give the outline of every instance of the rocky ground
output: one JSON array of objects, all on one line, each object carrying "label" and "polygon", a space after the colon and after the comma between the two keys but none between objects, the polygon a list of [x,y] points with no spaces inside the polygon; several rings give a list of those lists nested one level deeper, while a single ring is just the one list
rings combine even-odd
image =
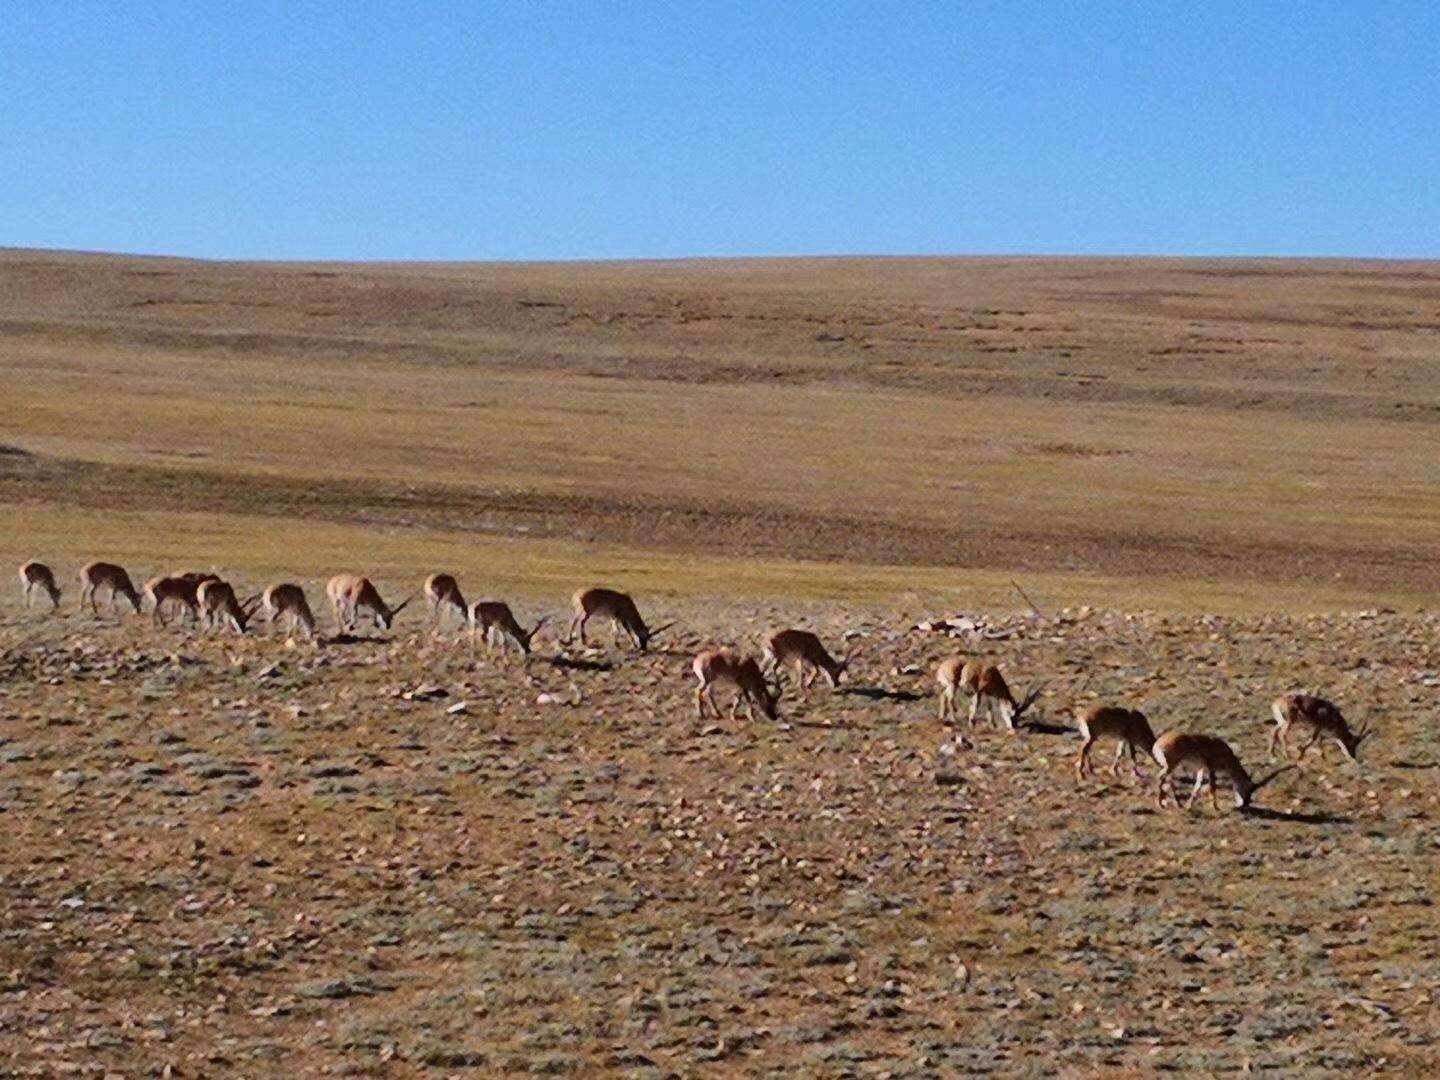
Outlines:
[{"label": "rocky ground", "polygon": [[[1330,617],[1230,619],[1073,611],[946,636],[865,611],[821,609],[807,623],[852,651],[853,682],[784,701],[782,723],[695,719],[687,658],[702,642],[752,642],[773,613],[699,608],[665,613],[685,626],[648,657],[541,642],[536,660],[503,665],[417,631],[308,645],[154,630],[147,621],[9,614],[0,619],[0,904],[0,1073],[7,1075],[486,1075],[519,1074],[914,1076],[1304,1071],[1308,1075],[1432,1075],[1440,1058],[1440,925],[1433,905],[1440,851],[1439,618],[1382,612]],[[1096,700],[1138,703],[1157,724],[1220,732],[1254,768],[1264,768],[1268,699],[1299,686],[1325,693],[1378,732],[1357,764],[1314,754],[1261,793],[1257,813],[1157,810],[1149,788],[1106,773],[1076,786],[1070,712]],[[978,749],[953,752],[935,717],[929,666],[956,649],[995,656],[1018,688],[1045,682],[1041,715],[1021,734],[982,730]]]}]

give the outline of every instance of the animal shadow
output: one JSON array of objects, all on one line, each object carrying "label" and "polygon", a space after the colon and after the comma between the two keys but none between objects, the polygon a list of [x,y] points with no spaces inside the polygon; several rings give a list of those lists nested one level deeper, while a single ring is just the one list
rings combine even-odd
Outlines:
[{"label": "animal shadow", "polygon": [[851,686],[839,688],[838,693],[874,701],[911,702],[923,700],[925,696],[910,691],[896,690],[880,687]]},{"label": "animal shadow", "polygon": [[549,658],[549,662],[555,667],[567,670],[592,671],[612,671],[616,667],[613,662],[606,660],[596,660],[570,657],[562,653]]},{"label": "animal shadow", "polygon": [[1351,825],[1353,818],[1324,811],[1316,812],[1290,812],[1268,809],[1263,807],[1249,806],[1239,811],[1246,816],[1263,820],[1308,825]]},{"label": "animal shadow", "polygon": [[342,632],[329,637],[317,637],[317,642],[327,646],[350,646],[383,643],[388,643],[392,639],[373,635],[366,635],[347,632]]},{"label": "animal shadow", "polygon": [[1075,735],[1075,727],[1046,721],[1032,720],[1024,721],[1018,725],[1019,729],[1047,735]]}]

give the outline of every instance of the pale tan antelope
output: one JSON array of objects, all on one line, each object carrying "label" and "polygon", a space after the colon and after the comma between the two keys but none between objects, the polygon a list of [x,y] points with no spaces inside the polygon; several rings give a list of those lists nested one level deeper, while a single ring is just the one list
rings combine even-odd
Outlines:
[{"label": "pale tan antelope", "polygon": [[1118,743],[1111,770],[1111,775],[1118,775],[1121,760],[1128,749],[1132,777],[1138,777],[1137,752],[1150,758],[1155,742],[1155,736],[1146,716],[1142,711],[1112,706],[1097,705],[1084,710],[1077,718],[1077,727],[1084,742],[1078,756],[1076,766],[1077,777],[1082,778],[1092,773],[1089,755],[1093,746],[1103,739],[1113,739]]},{"label": "pale tan antelope", "polygon": [[[1345,755],[1353,761],[1358,761],[1357,753],[1359,745],[1372,734],[1369,724],[1357,732],[1353,733],[1338,707],[1325,699],[1305,694],[1293,693],[1276,698],[1271,707],[1275,726],[1270,734],[1269,753],[1273,760],[1277,742],[1284,757],[1289,758],[1288,735],[1292,727],[1310,728],[1311,737],[1300,749],[1298,757],[1303,758],[1305,753],[1320,740],[1328,739],[1336,743]],[[1325,745],[1321,742],[1322,759]]]},{"label": "pale tan antelope", "polygon": [[1016,701],[998,667],[986,661],[957,655],[942,660],[936,670],[936,680],[940,688],[940,720],[954,720],[956,694],[962,689],[972,696],[968,720],[973,728],[980,707],[983,702],[988,716],[993,722],[997,708],[1004,725],[1013,732],[1019,718],[1032,707],[1039,695],[1040,688],[1033,689],[1020,701]]},{"label": "pale tan antelope", "polygon": [[152,578],[144,584],[144,594],[152,604],[152,620],[158,626],[168,625],[167,607],[180,609],[182,621],[193,620],[198,621],[199,613],[197,594],[201,583],[188,577],[168,575]]},{"label": "pale tan antelope", "polygon": [[99,615],[97,592],[103,588],[110,591],[110,610],[115,610],[119,596],[128,600],[137,615],[141,610],[141,598],[125,570],[120,566],[104,562],[94,562],[85,566],[80,573],[81,588],[80,605],[82,612],[88,599],[94,614]]},{"label": "pale tan antelope", "polygon": [[753,705],[758,705],[767,719],[776,720],[779,691],[767,681],[757,660],[752,657],[744,657],[730,650],[721,649],[704,651],[696,655],[692,663],[692,668],[699,684],[696,691],[697,716],[704,717],[707,702],[718,719],[720,711],[714,699],[714,686],[721,681],[735,685],[737,692],[730,713],[731,719],[735,718],[742,702],[751,721],[755,719]]},{"label": "pale tan antelope", "polygon": [[412,601],[413,595],[392,609],[386,605],[373,584],[366,578],[357,575],[341,574],[334,577],[327,583],[327,594],[333,607],[338,628],[341,633],[351,631],[361,609],[369,611],[377,628],[388,631],[392,627],[395,617]]},{"label": "pale tan antelope", "polygon": [[437,630],[442,629],[446,613],[454,613],[463,625],[468,619],[468,607],[455,578],[448,574],[434,574],[425,579],[423,588],[429,608],[431,620]]},{"label": "pale tan antelope", "polygon": [[586,626],[592,617],[609,618],[616,641],[622,630],[639,651],[645,651],[653,638],[673,624],[666,624],[652,630],[647,627],[633,599],[627,594],[606,588],[590,588],[577,591],[573,598],[575,615],[570,627],[568,642],[578,634],[581,645],[589,645],[585,635]]},{"label": "pale tan antelope", "polygon": [[207,624],[211,629],[229,627],[239,634],[245,634],[249,622],[261,601],[261,596],[253,596],[241,602],[228,582],[213,577],[200,583],[197,590],[197,602]]},{"label": "pale tan antelope", "polygon": [[28,609],[31,605],[33,592],[43,591],[51,601],[54,609],[59,609],[61,592],[56,582],[54,575],[49,566],[38,561],[31,560],[22,565],[19,571],[19,576],[23,593],[24,607]]},{"label": "pale tan antelope", "polygon": [[1153,746],[1152,755],[1162,769],[1157,786],[1157,804],[1165,807],[1167,792],[1179,806],[1179,800],[1174,791],[1173,776],[1176,770],[1186,766],[1195,769],[1195,785],[1185,805],[1188,810],[1208,781],[1212,806],[1217,810],[1216,783],[1218,778],[1225,777],[1232,784],[1237,808],[1249,808],[1254,793],[1293,766],[1284,766],[1258,781],[1252,779],[1228,744],[1218,737],[1192,734],[1171,730],[1159,735]]},{"label": "pale tan antelope", "polygon": [[848,658],[837,660],[831,656],[817,636],[809,631],[794,629],[786,629],[768,635],[763,644],[763,656],[766,667],[776,675],[784,664],[793,662],[796,669],[796,678],[802,693],[806,692],[819,673],[823,672],[832,688],[837,688],[848,667]]},{"label": "pale tan antelope", "polygon": [[470,638],[472,653],[477,635],[484,637],[487,655],[492,654],[492,646],[499,645],[502,656],[507,656],[511,642],[517,645],[524,656],[529,657],[534,636],[549,619],[542,616],[528,631],[520,625],[507,603],[500,601],[482,601],[474,602],[469,611]]},{"label": "pale tan antelope", "polygon": [[316,622],[302,587],[291,583],[278,583],[267,586],[262,595],[262,602],[268,624],[272,633],[281,615],[288,617],[290,633],[293,634],[297,625],[303,629],[307,638],[313,640],[315,636]]}]

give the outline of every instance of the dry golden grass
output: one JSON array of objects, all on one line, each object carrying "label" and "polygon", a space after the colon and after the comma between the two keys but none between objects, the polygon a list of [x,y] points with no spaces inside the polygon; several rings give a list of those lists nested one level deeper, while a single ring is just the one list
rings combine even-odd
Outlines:
[{"label": "dry golden grass", "polygon": [[[127,468],[109,478],[116,504],[153,512],[166,506],[167,474],[196,474],[206,493],[180,510],[228,515],[307,514],[284,530],[291,562],[319,565],[325,537],[316,520],[367,527],[366,483],[412,493],[413,513],[385,517],[418,573],[448,545],[487,545],[455,533],[525,531],[552,540],[559,574],[589,578],[590,540],[688,572],[698,556],[725,555],[723,575],[673,573],[668,588],[788,594],[870,598],[906,579],[912,593],[1006,579],[1017,568],[1053,597],[1116,604],[1116,581],[1152,608],[1214,603],[1228,609],[1422,601],[1440,584],[1429,552],[1440,520],[1440,370],[1432,361],[1440,312],[1440,271],[1423,264],[1033,260],[823,260],[574,266],[266,266],[12,253],[1,258],[0,429],[37,458],[0,463],[0,496],[12,503],[76,506],[66,483],[43,483],[37,462],[97,463]],[[275,480],[329,493],[307,512],[299,495],[276,507]],[[114,554],[139,561],[160,559],[160,532]],[[846,564],[842,572],[782,568],[786,560]],[[500,504],[514,495],[529,499],[529,517]],[[20,533],[4,555],[40,549]],[[182,561],[222,559],[194,543]]]}]

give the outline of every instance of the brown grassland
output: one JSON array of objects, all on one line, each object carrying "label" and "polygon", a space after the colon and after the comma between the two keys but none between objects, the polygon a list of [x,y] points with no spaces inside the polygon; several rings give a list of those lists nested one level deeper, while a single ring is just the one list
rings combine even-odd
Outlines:
[{"label": "brown grassland", "polygon": [[[62,613],[21,609],[13,580],[0,603],[0,1075],[727,1075],[900,1076],[1282,1072],[1428,1076],[1440,1065],[1440,929],[1433,916],[1440,828],[1440,619],[1440,264],[1285,260],[837,259],[522,265],[232,264],[0,250],[0,561],[42,557],[61,574]],[[1313,752],[1261,793],[1258,813],[1156,810],[1150,787],[1108,774],[1074,785],[1072,709],[1101,700],[1139,705],[1157,725],[1219,732],[1264,773],[1268,699],[1299,686],[1325,693],[1377,731],[1356,763]],[[321,642],[229,637],[76,610],[76,569],[94,557],[123,562],[136,576],[213,565],[250,593],[282,577],[304,582],[323,624]],[[396,601],[436,569],[551,623],[529,664],[503,664],[424,628],[423,605],[406,609],[394,634],[333,635],[321,585],[336,570],[366,571]],[[695,719],[688,656],[712,642],[752,647],[767,626],[809,625],[853,658],[850,685],[801,698],[787,682],[781,724]],[[1037,724],[956,752],[935,718],[930,666],[955,650],[990,653],[1018,687],[1045,683]],[[630,588],[652,621],[677,623],[646,657],[560,639],[575,586]],[[919,619],[962,612],[980,629],[952,638],[914,628]]]}]

